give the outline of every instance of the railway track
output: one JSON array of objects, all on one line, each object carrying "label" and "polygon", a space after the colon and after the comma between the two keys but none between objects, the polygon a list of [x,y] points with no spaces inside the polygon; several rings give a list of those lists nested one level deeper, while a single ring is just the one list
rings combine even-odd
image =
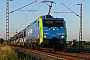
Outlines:
[{"label": "railway track", "polygon": [[56,52],[55,54],[51,53],[50,53],[46,51],[47,52],[41,52],[41,53],[53,56],[60,58],[63,58],[67,60],[90,60],[90,53],[88,56],[86,53],[82,54],[78,53],[74,53],[62,52]]},{"label": "railway track", "polygon": [[90,53],[84,53],[86,52],[78,53],[71,53],[64,51],[59,51],[54,54],[55,53],[50,53],[50,51],[46,50],[42,51],[34,50],[30,50],[26,48],[24,48],[12,46],[13,49],[19,49],[24,52],[27,52],[28,50],[28,54],[30,52],[35,53],[42,54],[42,55],[55,57],[59,59],[63,58],[61,59],[64,60],[90,60]]}]

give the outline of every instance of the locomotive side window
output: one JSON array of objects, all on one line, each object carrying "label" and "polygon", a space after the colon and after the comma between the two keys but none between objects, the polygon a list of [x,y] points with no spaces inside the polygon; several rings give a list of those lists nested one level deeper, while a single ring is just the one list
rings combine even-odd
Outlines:
[{"label": "locomotive side window", "polygon": [[39,27],[39,21],[37,21],[36,24],[37,27]]},{"label": "locomotive side window", "polygon": [[39,20],[38,22],[38,28],[39,26]]}]

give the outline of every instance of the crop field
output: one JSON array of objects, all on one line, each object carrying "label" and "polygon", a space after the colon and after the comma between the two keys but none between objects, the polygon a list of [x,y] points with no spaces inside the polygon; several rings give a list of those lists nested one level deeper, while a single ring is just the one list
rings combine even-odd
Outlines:
[{"label": "crop field", "polygon": [[19,60],[18,57],[18,55],[14,52],[16,51],[13,51],[10,47],[10,46],[0,44],[0,60]]}]

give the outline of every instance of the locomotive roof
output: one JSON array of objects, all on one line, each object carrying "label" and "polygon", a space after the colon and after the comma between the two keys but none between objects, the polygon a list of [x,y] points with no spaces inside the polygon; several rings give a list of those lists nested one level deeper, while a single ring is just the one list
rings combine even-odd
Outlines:
[{"label": "locomotive roof", "polygon": [[53,16],[49,15],[44,15],[39,18],[42,18],[44,20],[64,20],[64,18],[54,18]]},{"label": "locomotive roof", "polygon": [[64,20],[64,18],[41,18],[44,20]]},{"label": "locomotive roof", "polygon": [[[50,16],[46,15],[44,15],[39,18],[42,18],[42,20],[64,20],[64,18],[54,18],[53,16],[49,15]],[[27,26],[27,28],[36,22],[38,20],[36,20],[31,23],[29,23],[31,24]]]},{"label": "locomotive roof", "polygon": [[53,18],[53,16],[49,15],[43,15],[39,18]]}]

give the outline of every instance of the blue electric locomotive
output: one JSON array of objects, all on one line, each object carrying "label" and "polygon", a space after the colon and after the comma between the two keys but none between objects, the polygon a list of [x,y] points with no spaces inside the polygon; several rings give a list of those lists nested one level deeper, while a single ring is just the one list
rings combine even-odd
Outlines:
[{"label": "blue electric locomotive", "polygon": [[46,16],[42,16],[32,23],[26,28],[26,41],[32,49],[43,49],[41,48],[51,49],[55,51],[57,51],[64,48],[66,44],[67,33],[66,30],[66,23],[64,19],[65,18],[54,18],[50,15],[48,16],[47,14]]}]

